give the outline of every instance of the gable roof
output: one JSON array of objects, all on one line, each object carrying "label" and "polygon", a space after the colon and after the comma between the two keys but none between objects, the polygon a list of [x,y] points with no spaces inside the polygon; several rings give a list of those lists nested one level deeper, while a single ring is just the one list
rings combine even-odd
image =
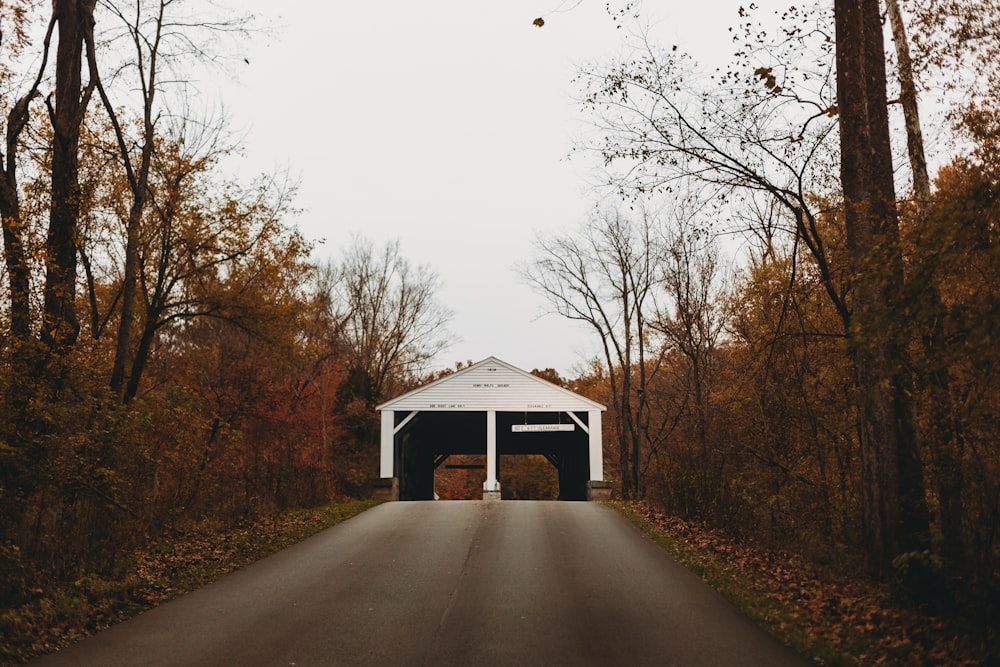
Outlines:
[{"label": "gable roof", "polygon": [[524,412],[583,412],[595,410],[606,410],[604,406],[515,367],[491,356],[466,368],[378,405],[376,410],[439,411],[483,411],[488,410]]}]

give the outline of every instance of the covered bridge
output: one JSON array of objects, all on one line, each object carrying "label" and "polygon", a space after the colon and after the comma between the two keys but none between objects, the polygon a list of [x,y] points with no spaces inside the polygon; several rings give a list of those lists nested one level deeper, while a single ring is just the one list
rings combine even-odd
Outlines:
[{"label": "covered bridge", "polygon": [[399,500],[429,500],[434,498],[434,470],[453,454],[486,454],[486,477],[483,489],[483,499],[500,499],[499,456],[529,454],[543,454],[558,470],[560,500],[583,500],[607,497],[611,486],[604,481],[601,415],[606,407],[492,357],[377,406],[381,414],[380,494]]}]

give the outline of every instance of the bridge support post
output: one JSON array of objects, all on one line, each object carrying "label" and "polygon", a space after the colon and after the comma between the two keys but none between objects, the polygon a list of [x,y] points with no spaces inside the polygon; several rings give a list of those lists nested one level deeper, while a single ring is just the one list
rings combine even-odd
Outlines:
[{"label": "bridge support post", "polygon": [[487,410],[487,437],[486,441],[487,447],[487,475],[483,487],[483,500],[501,500],[500,486],[498,480],[497,461],[498,463],[497,450],[496,410]]},{"label": "bridge support post", "polygon": [[387,478],[392,478],[397,474],[394,469],[395,449],[395,430],[394,411],[390,410],[383,410],[381,414],[380,443],[380,477],[384,479]]},{"label": "bridge support post", "polygon": [[601,412],[598,410],[592,410],[588,412],[588,435],[590,479],[600,481],[604,479],[603,468],[603,453]]}]

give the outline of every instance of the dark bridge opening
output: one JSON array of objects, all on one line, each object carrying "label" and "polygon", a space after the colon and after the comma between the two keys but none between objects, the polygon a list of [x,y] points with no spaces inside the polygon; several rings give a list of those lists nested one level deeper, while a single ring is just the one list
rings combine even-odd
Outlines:
[{"label": "dark bridge opening", "polygon": [[[496,415],[496,438],[502,497],[520,497],[529,484],[504,484],[504,476],[530,470],[536,476],[542,460],[553,468],[558,500],[586,500],[590,475],[588,434],[565,413],[545,412],[521,413],[499,411]],[[448,472],[447,464],[466,466],[486,466],[487,413],[483,412],[427,412],[417,413],[396,438],[395,448],[400,500],[430,500],[435,498],[435,475],[439,469],[444,476]],[[466,468],[479,482],[480,497],[486,470]],[[587,415],[578,415],[579,419],[586,425]],[[538,483],[540,491],[547,486],[543,483]],[[550,480],[548,487],[550,494],[553,486]]]}]

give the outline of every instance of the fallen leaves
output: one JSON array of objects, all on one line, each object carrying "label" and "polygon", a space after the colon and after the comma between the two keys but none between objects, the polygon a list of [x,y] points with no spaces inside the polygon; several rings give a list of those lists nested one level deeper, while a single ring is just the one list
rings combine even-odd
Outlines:
[{"label": "fallen leaves", "polygon": [[[750,609],[740,606],[770,631],[812,657],[819,664],[879,665],[965,667],[981,664],[982,657],[972,655],[967,641],[946,619],[930,616],[894,605],[886,590],[866,581],[848,579],[792,556],[764,552],[731,539],[719,532],[658,511],[647,503],[629,503],[620,507],[641,519],[650,528],[680,543],[680,561],[700,574],[710,570],[717,579],[720,572],[728,572],[726,584],[741,586],[739,603],[761,597]],[[718,582],[703,574],[704,578],[715,586]]]},{"label": "fallen leaves", "polygon": [[116,577],[106,579],[90,573],[64,584],[32,589],[36,597],[18,608],[0,609],[0,665],[19,663],[59,648],[210,582],[378,504],[372,500],[289,512],[276,517],[264,517],[237,527],[203,526],[187,531],[175,538],[161,540],[133,554],[130,564]]}]

